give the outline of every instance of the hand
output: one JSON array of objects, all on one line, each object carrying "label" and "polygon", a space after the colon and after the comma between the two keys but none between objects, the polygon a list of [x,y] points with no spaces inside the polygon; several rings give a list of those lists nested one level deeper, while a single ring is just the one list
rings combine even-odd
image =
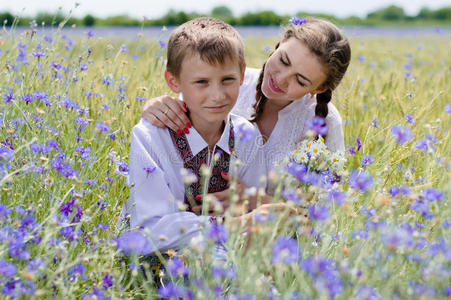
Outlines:
[{"label": "hand", "polygon": [[191,123],[186,114],[187,110],[184,103],[178,99],[165,95],[147,100],[143,107],[142,116],[144,118],[157,127],[164,128],[168,127],[175,131],[187,129],[191,127]]}]

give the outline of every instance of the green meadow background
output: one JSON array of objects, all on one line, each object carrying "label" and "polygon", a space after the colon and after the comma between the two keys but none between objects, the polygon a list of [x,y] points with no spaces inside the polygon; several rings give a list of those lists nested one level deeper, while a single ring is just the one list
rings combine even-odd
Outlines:
[{"label": "green meadow background", "polygon": [[[224,268],[219,276],[208,250],[196,249],[188,251],[189,280],[173,275],[172,280],[183,292],[183,297],[199,299],[226,297],[264,299],[350,299],[431,299],[447,299],[450,295],[450,167],[450,103],[451,39],[438,35],[415,37],[351,37],[352,60],[345,78],[333,95],[333,102],[341,113],[347,148],[356,146],[356,138],[360,139],[362,146],[354,156],[347,151],[346,174],[361,168],[362,155],[372,155],[374,163],[363,168],[373,177],[373,184],[367,192],[350,188],[345,177],[339,188],[346,196],[345,204],[328,204],[330,216],[325,221],[280,222],[283,217],[257,224],[253,233],[253,242],[247,249],[243,244],[243,236],[235,231],[229,232],[229,256],[233,264]],[[14,152],[1,155],[0,264],[0,288],[3,297],[36,298],[157,298],[157,291],[150,277],[141,272],[139,256],[126,257],[117,249],[115,240],[120,231],[120,211],[129,194],[126,178],[130,131],[140,118],[144,100],[170,92],[164,82],[165,50],[155,38],[139,35],[127,39],[80,36],[64,36],[57,30],[46,41],[37,28],[20,34],[5,31],[0,38],[0,119],[2,145]],[[301,261],[297,264],[270,263],[278,236],[292,234],[296,228]],[[277,39],[245,38],[247,66],[258,68],[268,56]],[[412,208],[411,204],[424,200],[427,187],[441,192],[438,200],[427,202],[432,217],[426,217]],[[410,128],[414,138],[402,145],[398,144],[390,129],[396,125]],[[309,258],[323,258],[326,263],[309,273],[303,263]],[[435,138],[426,151],[418,149],[414,145],[429,134]],[[393,186],[410,188],[411,194],[393,196],[387,191]],[[305,189],[304,197],[321,198],[321,190]],[[413,117],[414,125],[405,120],[407,113]],[[51,139],[58,146],[47,148]],[[386,222],[386,227],[374,225],[382,221]]]}]

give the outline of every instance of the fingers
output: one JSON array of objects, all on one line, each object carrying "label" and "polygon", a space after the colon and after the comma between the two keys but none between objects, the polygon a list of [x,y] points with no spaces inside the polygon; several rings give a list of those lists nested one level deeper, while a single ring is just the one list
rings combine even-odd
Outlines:
[{"label": "fingers", "polygon": [[180,130],[188,129],[191,125],[189,120],[186,114],[186,109],[184,103],[178,99],[166,95],[150,99],[144,104],[142,113],[142,117],[146,119],[154,125],[160,127],[168,127],[175,131]]},{"label": "fingers", "polygon": [[230,191],[231,190],[227,189],[226,190],[218,192],[207,194],[213,196],[218,200],[221,202],[226,201],[228,201],[230,196]]},{"label": "fingers", "polygon": [[173,122],[169,114],[170,113],[166,114],[165,113],[159,110],[160,111],[155,111],[154,114],[159,121],[164,124],[165,124],[165,126],[181,134],[182,130],[180,130],[177,124]]},{"label": "fingers", "polygon": [[[151,114],[147,114],[144,116],[145,115],[142,116],[152,124],[160,128],[166,128],[166,125],[158,119],[155,115]],[[144,114],[144,112],[142,113]]]},{"label": "fingers", "polygon": [[164,98],[166,99],[164,103],[167,108],[162,112],[166,112],[166,114],[171,121],[177,125],[177,129],[184,130],[185,128],[190,129],[191,125],[190,121],[187,116],[184,102],[174,98]]}]

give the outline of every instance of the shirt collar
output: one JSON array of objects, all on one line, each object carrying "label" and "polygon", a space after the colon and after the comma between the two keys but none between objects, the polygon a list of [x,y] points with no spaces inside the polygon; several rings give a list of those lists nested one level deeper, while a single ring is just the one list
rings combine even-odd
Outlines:
[{"label": "shirt collar", "polygon": [[[193,156],[195,156],[206,147],[208,147],[207,143],[201,136],[194,127],[192,127],[189,134],[185,134],[191,150]],[[230,125],[230,114],[226,119],[224,129],[221,136],[219,140],[216,144],[216,146],[219,146],[222,150],[226,152],[230,155],[232,150],[229,147]]]}]

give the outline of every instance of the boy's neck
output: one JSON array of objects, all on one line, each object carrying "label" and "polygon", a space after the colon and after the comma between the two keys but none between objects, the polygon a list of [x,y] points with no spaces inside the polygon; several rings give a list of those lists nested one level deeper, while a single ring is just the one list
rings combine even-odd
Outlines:
[{"label": "boy's neck", "polygon": [[207,143],[210,150],[211,152],[221,137],[225,127],[225,121],[221,121],[213,123],[209,122],[206,122],[202,120],[191,119],[192,124],[193,126],[200,135]]}]

